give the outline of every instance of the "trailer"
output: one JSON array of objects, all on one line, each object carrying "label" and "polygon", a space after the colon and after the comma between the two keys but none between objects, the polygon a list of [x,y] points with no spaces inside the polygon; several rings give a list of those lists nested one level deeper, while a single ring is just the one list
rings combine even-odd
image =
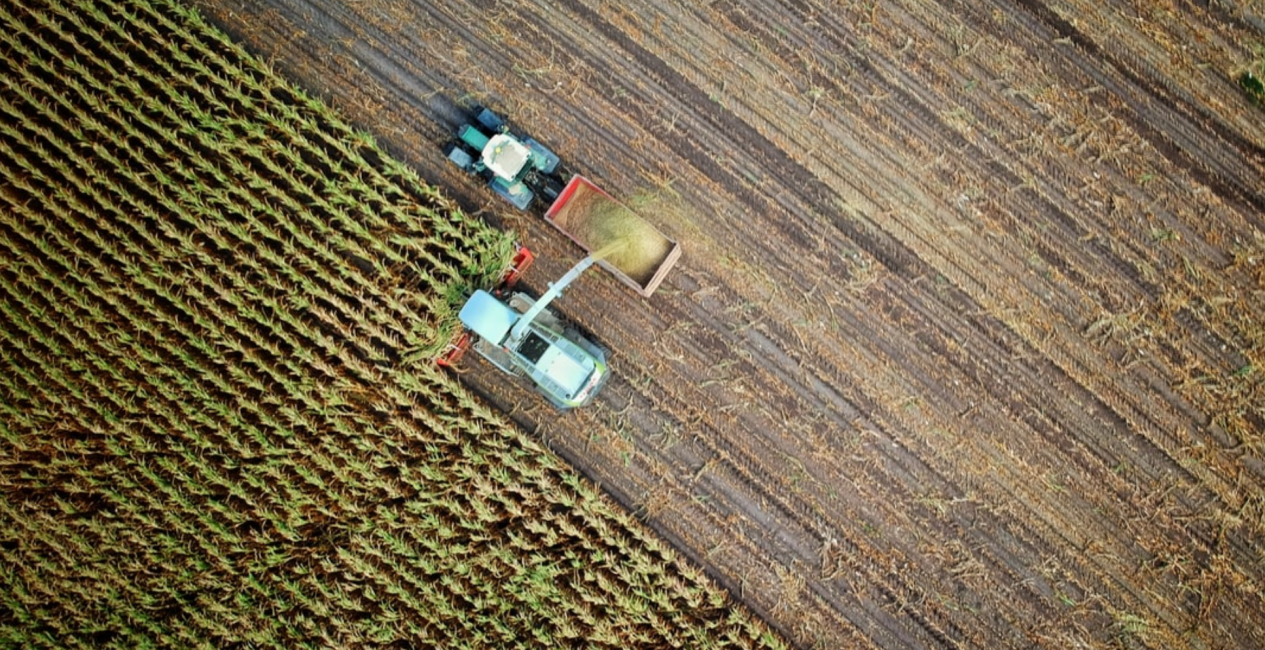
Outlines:
[{"label": "trailer", "polygon": [[644,297],[651,296],[681,255],[679,244],[659,231],[656,227],[583,176],[576,175],[569,182],[546,212],[545,219],[588,253],[601,255],[597,263]]}]

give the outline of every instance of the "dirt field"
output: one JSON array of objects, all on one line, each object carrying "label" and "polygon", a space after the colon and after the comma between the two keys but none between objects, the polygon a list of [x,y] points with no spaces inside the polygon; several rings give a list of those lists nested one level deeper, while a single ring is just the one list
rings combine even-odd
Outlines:
[{"label": "dirt field", "polygon": [[580,468],[803,648],[1265,648],[1265,327],[1265,111],[1249,103],[1234,77],[1265,60],[1265,20],[1258,2],[1031,0],[852,3],[747,0],[610,2],[198,0],[195,4],[291,77],[324,96],[475,213],[520,235],[540,258],[526,282],[539,292],[582,253],[535,214],[520,214],[447,164],[439,150],[472,102],[489,103],[618,198],[658,191],[663,209],[644,215],[684,246],[683,259],[649,301],[599,271],[584,277],[557,306],[613,350],[614,377],[596,406],[559,418],[537,397],[475,361],[464,379]]}]

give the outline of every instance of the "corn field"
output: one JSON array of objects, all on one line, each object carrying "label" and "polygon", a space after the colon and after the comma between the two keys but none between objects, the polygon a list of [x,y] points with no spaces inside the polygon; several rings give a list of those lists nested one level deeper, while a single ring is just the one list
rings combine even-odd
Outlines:
[{"label": "corn field", "polygon": [[512,253],[512,238],[469,218],[376,144],[178,4],[137,0],[11,0],[0,5],[0,419],[0,647],[445,647],[782,647],[779,640],[650,532],[429,362],[456,327],[453,301],[472,287],[489,285]]}]

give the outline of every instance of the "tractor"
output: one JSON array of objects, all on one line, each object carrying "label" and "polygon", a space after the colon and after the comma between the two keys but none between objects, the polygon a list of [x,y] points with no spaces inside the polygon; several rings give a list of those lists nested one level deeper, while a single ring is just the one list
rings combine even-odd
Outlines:
[{"label": "tractor", "polygon": [[486,107],[478,106],[472,110],[473,121],[461,125],[456,132],[457,140],[446,146],[444,152],[448,160],[463,170],[483,177],[495,192],[520,210],[527,210],[538,196],[548,204],[554,201],[565,186],[559,166],[559,157],[532,138],[513,132],[502,118]]}]

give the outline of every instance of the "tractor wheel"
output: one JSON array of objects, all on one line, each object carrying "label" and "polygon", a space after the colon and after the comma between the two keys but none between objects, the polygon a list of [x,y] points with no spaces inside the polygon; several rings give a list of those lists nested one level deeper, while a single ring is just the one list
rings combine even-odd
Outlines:
[{"label": "tractor wheel", "polygon": [[475,117],[475,121],[487,132],[494,135],[503,131],[505,125],[505,121],[488,108],[481,106],[476,106],[473,111]]},{"label": "tractor wheel", "polygon": [[550,176],[546,176],[541,184],[540,191],[540,195],[548,204],[552,204],[560,195],[565,187],[565,184],[557,178]]},{"label": "tractor wheel", "polygon": [[444,153],[448,160],[462,170],[468,172],[473,171],[474,159],[472,155],[464,149],[455,143],[450,143],[444,147]]}]

